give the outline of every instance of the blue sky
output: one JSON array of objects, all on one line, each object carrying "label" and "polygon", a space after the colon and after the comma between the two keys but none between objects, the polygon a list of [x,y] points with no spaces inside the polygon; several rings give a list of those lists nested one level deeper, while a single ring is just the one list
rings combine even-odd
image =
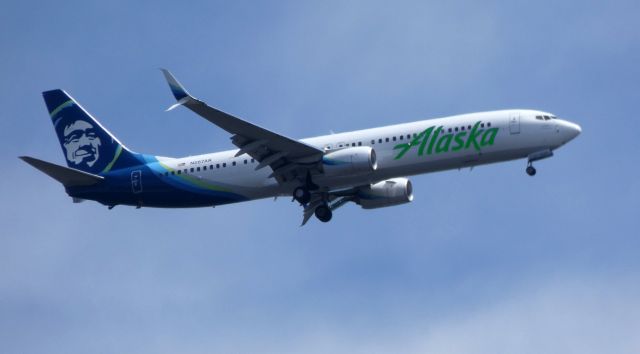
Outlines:
[{"label": "blue sky", "polygon": [[[640,29],[637,21],[640,5],[637,1],[472,2],[377,1],[267,2],[258,1],[148,2],[11,2],[0,12],[0,98],[4,112],[0,125],[3,177],[0,183],[0,353],[141,353],[282,352],[597,353],[637,353],[640,349],[640,237],[640,182],[637,104],[640,100]],[[366,212],[353,205],[342,208],[328,225],[314,221],[300,229],[301,210],[285,198],[203,209],[165,210],[118,207],[110,211],[96,203],[73,204],[58,184],[16,158],[24,154],[63,164],[63,159],[40,93],[63,87],[133,151],[169,156],[182,156],[231,148],[228,134],[185,109],[163,112],[174,101],[157,67],[169,67],[193,94],[214,106],[284,134],[298,138],[468,112],[509,108],[531,108],[549,111],[582,125],[583,135],[538,165],[538,176],[525,176],[525,160],[414,177],[415,201],[408,205]]]}]

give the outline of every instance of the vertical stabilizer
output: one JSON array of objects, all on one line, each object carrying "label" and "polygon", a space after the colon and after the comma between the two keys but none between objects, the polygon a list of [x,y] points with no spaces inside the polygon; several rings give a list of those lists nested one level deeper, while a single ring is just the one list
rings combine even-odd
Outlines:
[{"label": "vertical stabilizer", "polygon": [[69,167],[94,174],[104,174],[113,169],[128,167],[142,163],[137,154],[132,152],[122,144],[94,118],[87,112],[70,96],[63,90],[57,89],[42,93],[45,101],[57,135]]}]

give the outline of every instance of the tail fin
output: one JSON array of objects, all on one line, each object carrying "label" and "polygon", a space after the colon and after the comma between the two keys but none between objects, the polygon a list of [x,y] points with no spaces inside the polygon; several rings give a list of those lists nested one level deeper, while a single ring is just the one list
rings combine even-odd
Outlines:
[{"label": "tail fin", "polygon": [[103,174],[115,169],[133,166],[142,163],[139,154],[130,151],[121,143],[94,118],[87,112],[71,97],[65,91],[57,89],[43,92],[43,96],[53,123],[57,135],[67,161],[67,165],[71,168],[94,174]]}]

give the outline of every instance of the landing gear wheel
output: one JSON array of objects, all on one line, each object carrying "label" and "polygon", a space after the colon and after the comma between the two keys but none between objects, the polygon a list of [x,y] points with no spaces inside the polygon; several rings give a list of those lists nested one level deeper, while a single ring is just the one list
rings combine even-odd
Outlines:
[{"label": "landing gear wheel", "polygon": [[311,195],[308,189],[302,187],[298,187],[294,189],[293,194],[293,198],[301,204],[304,205],[308,204],[311,198]]},{"label": "landing gear wheel", "polygon": [[322,222],[327,222],[331,220],[332,216],[332,212],[328,205],[326,204],[322,204],[315,209],[315,216]]},{"label": "landing gear wheel", "polygon": [[534,176],[535,175],[537,171],[536,170],[533,166],[529,165],[526,169],[526,173],[530,176]]}]

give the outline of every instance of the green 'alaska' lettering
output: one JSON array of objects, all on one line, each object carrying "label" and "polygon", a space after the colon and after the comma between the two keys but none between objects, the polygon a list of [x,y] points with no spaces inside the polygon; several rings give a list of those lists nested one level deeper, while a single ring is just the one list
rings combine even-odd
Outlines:
[{"label": "green 'alaska' lettering", "polygon": [[394,159],[399,159],[414,146],[417,146],[421,141],[427,130],[425,130],[419,134],[415,135],[412,140],[408,143],[399,144],[394,147],[394,150],[402,149]]},{"label": "green 'alaska' lettering", "polygon": [[480,126],[480,122],[476,122],[471,131],[465,145],[465,149],[468,149],[472,143],[474,147],[477,151],[481,151],[477,141],[475,140],[479,137],[478,136],[484,131],[476,129]]},{"label": "green 'alaska' lettering", "polygon": [[498,131],[498,128],[491,128],[484,132],[481,142],[481,146],[489,146],[494,144],[494,141]]},{"label": "green 'alaska' lettering", "polygon": [[436,145],[436,149],[435,151],[436,153],[447,152],[449,149],[450,144],[452,139],[453,139],[453,135],[451,134],[446,134],[448,135],[444,135],[441,137]]},{"label": "green 'alaska' lettering", "polygon": [[467,133],[465,132],[461,132],[457,134],[456,135],[454,139],[455,139],[456,144],[452,149],[452,151],[457,151],[463,148],[465,143],[465,142],[463,139],[464,135],[465,137]]},{"label": "green 'alaska' lettering", "polygon": [[443,153],[451,151],[457,151],[470,149],[472,147],[479,152],[481,147],[494,145],[495,139],[500,128],[489,128],[486,130],[480,129],[481,121],[477,121],[469,131],[463,131],[453,134],[451,133],[447,134],[442,126],[431,126],[413,137],[413,139],[409,142],[394,146],[393,150],[399,150],[394,159],[399,159],[403,157],[414,147],[418,146],[417,156]]},{"label": "green 'alaska' lettering", "polygon": [[434,128],[433,126],[431,127],[430,127],[423,132],[424,134],[424,138],[423,136],[422,142],[420,146],[418,151],[418,155],[421,156],[423,155],[424,149]]},{"label": "green 'alaska' lettering", "polygon": [[427,154],[431,154],[433,150],[434,144],[438,137],[438,136],[442,130],[443,127],[441,126],[437,128],[429,145],[429,147],[427,153]]}]

